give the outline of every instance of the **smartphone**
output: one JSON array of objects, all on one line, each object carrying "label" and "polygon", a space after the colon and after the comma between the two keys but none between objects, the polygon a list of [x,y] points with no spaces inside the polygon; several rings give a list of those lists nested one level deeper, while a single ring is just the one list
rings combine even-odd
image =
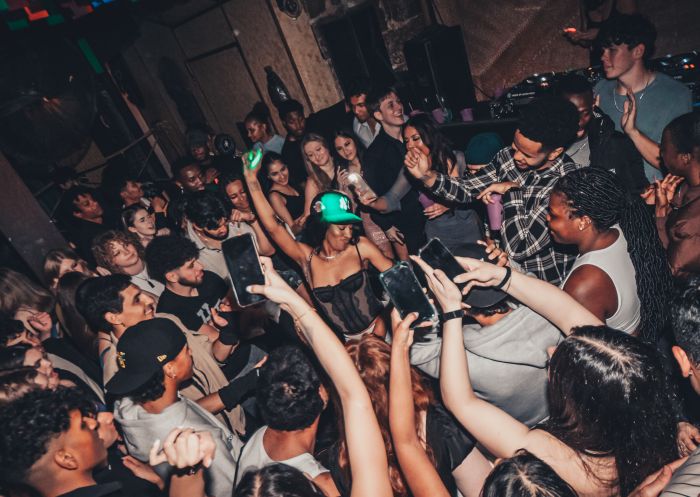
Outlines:
[{"label": "smartphone", "polygon": [[262,295],[249,293],[245,288],[250,285],[257,284],[264,285],[265,279],[254,238],[252,234],[247,233],[228,239],[222,243],[222,250],[229,273],[229,277],[232,285],[234,296],[239,306],[244,307],[256,304],[265,300]]},{"label": "smartphone", "polygon": [[[441,269],[451,280],[459,275],[467,272],[457,261],[447,247],[443,244],[439,238],[432,238],[426,245],[419,250],[419,256],[430,266],[434,269]],[[458,285],[461,289],[466,284]]]},{"label": "smartphone", "polygon": [[401,261],[379,275],[380,282],[388,294],[392,303],[399,313],[402,319],[412,312],[418,312],[418,318],[412,323],[412,328],[416,328],[422,323],[427,321],[433,323],[437,323],[437,313],[435,307],[430,303],[410,265],[405,261]]}]

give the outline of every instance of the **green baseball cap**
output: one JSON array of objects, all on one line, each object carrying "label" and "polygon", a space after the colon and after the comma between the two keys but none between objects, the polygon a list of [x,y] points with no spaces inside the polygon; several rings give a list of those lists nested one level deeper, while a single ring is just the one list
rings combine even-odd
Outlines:
[{"label": "green baseball cap", "polygon": [[313,206],[321,222],[331,224],[344,224],[357,223],[363,221],[360,217],[354,214],[352,210],[351,202],[348,196],[340,192],[334,191],[325,192],[318,196],[316,201]]}]

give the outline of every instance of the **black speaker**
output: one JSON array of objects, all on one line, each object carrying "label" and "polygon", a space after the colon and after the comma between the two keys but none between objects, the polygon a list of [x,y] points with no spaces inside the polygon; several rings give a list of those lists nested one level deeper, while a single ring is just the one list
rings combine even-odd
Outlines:
[{"label": "black speaker", "polygon": [[421,101],[415,103],[427,111],[440,106],[439,98],[444,99],[445,106],[457,112],[465,108],[473,108],[477,103],[467,55],[460,27],[456,26],[450,27],[435,24],[404,44],[404,53],[414,92]]}]

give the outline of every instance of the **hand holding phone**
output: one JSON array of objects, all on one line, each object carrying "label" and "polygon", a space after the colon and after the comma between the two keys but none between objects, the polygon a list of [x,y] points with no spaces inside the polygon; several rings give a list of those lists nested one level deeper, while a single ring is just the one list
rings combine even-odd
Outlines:
[{"label": "hand holding phone", "polygon": [[266,300],[262,295],[249,293],[246,289],[249,285],[264,285],[265,279],[253,236],[250,232],[226,240],[222,244],[222,250],[229,273],[234,295],[239,306],[243,308]]},{"label": "hand holding phone", "polygon": [[379,275],[380,282],[388,294],[392,303],[400,315],[402,319],[412,312],[417,312],[419,317],[412,323],[411,327],[414,328],[425,322],[437,323],[437,312],[434,306],[430,303],[410,265],[406,261],[401,261]]}]

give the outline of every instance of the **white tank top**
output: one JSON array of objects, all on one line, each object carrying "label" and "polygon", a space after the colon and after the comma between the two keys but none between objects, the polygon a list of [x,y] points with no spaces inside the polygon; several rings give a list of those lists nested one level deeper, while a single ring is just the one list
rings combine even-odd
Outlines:
[{"label": "white tank top", "polygon": [[620,234],[613,244],[606,248],[589,252],[578,257],[563,283],[562,288],[574,270],[584,265],[591,265],[600,269],[608,275],[614,284],[617,296],[618,306],[616,312],[605,321],[607,326],[630,334],[636,331],[641,321],[640,311],[641,307],[637,291],[636,278],[636,272],[627,250],[627,242],[619,226],[612,226]]}]

